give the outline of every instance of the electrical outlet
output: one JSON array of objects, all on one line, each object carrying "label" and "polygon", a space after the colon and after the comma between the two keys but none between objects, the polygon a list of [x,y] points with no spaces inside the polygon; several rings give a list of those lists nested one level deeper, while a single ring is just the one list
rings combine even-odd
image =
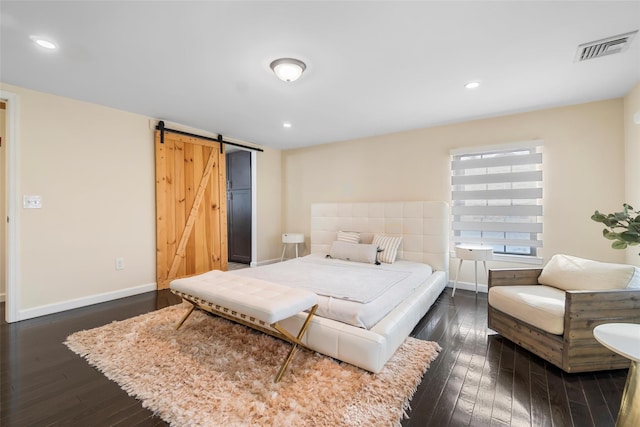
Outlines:
[{"label": "electrical outlet", "polygon": [[37,209],[42,208],[42,197],[39,195],[23,195],[23,208],[28,209]]},{"label": "electrical outlet", "polygon": [[118,270],[123,270],[125,267],[125,263],[124,258],[120,257],[119,257],[115,259],[115,269]]}]

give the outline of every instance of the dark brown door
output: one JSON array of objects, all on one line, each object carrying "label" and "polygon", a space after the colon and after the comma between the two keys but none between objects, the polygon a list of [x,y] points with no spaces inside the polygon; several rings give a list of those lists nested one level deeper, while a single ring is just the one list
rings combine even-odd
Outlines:
[{"label": "dark brown door", "polygon": [[227,198],[228,226],[228,260],[232,262],[247,263],[251,263],[251,226],[252,222],[251,171],[251,153],[247,151],[234,151],[227,154]]}]

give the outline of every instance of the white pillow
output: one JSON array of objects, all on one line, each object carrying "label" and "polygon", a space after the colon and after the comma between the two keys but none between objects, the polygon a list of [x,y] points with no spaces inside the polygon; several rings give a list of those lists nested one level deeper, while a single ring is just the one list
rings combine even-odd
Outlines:
[{"label": "white pillow", "polygon": [[622,289],[627,288],[636,271],[634,266],[622,264],[606,263],[560,254],[553,256],[543,269],[538,279],[538,283],[566,290],[589,290]]},{"label": "white pillow", "polygon": [[340,241],[334,241],[331,246],[329,256],[333,258],[357,262],[369,263],[376,264],[377,246],[373,244],[363,244],[351,243]]},{"label": "white pillow", "polygon": [[402,237],[397,237],[389,236],[381,234],[375,234],[372,242],[377,248],[382,250],[378,256],[378,260],[382,262],[391,264],[395,262],[399,246],[402,240]]},{"label": "white pillow", "polygon": [[359,232],[349,231],[338,231],[337,236],[337,240],[339,241],[351,243],[356,243],[354,244],[360,243],[360,234]]},{"label": "white pillow", "polygon": [[635,271],[633,276],[628,285],[627,284],[627,288],[632,289],[640,289],[640,268],[638,267],[634,267]]}]

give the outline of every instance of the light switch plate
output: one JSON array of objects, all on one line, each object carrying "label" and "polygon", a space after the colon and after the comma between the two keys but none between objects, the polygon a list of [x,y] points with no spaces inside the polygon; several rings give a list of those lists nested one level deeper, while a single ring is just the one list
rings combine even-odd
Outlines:
[{"label": "light switch plate", "polygon": [[39,195],[23,195],[23,208],[28,209],[37,209],[42,208],[42,197]]}]

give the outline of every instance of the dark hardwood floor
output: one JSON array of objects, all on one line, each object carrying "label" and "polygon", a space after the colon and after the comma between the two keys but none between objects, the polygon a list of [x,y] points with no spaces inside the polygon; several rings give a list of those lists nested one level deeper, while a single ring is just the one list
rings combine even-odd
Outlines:
[{"label": "dark hardwood floor", "polygon": [[457,291],[455,298],[451,298],[451,290],[447,289],[432,308],[416,327],[412,335],[419,338],[438,342],[443,349],[424,377],[411,403],[410,419],[403,421],[403,426],[550,426],[599,427],[614,426],[628,370],[578,374],[568,374],[493,332],[487,328],[487,295],[464,291]]},{"label": "dark hardwood floor", "polygon": [[[626,377],[626,370],[581,374],[567,374],[486,329],[486,295],[459,290],[453,299],[448,288],[412,333],[418,338],[436,341],[444,348],[426,374],[411,403],[410,418],[403,421],[403,426],[576,426],[614,426]],[[167,291],[144,294],[12,324],[0,322],[0,406],[0,426],[163,426],[167,425],[62,344],[69,334],[165,307],[180,301]],[[0,304],[0,316],[4,320],[4,304]]]}]

